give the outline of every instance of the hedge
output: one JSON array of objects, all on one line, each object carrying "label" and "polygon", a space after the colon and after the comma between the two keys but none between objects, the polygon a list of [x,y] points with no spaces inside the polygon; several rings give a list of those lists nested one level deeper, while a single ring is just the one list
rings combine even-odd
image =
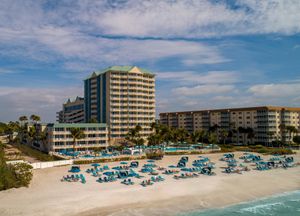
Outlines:
[{"label": "hedge", "polygon": [[224,145],[222,146],[221,147],[221,152],[225,153],[228,152],[239,151],[254,152],[269,155],[277,154],[279,155],[294,154],[294,153],[291,149],[281,148],[275,148],[267,147],[260,145],[241,146],[234,146]]}]

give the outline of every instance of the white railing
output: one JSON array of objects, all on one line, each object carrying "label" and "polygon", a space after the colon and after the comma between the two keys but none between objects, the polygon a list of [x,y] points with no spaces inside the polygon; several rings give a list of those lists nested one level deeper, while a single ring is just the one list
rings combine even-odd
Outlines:
[{"label": "white railing", "polygon": [[30,163],[26,161],[22,160],[7,161],[6,163],[9,164],[26,163],[29,164],[34,168],[32,169],[42,169],[47,168],[60,166],[69,165],[73,164],[73,160],[71,159],[69,160],[52,161],[46,162],[40,162]]},{"label": "white railing", "polygon": [[69,165],[73,164],[73,160],[61,160],[59,161],[40,162],[37,162],[29,164],[34,168],[32,169],[42,169],[47,168],[60,166]]}]

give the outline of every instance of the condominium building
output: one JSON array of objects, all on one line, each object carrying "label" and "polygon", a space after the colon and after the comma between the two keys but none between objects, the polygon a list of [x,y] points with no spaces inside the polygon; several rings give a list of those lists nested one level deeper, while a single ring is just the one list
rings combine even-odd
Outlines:
[{"label": "condominium building", "polygon": [[107,128],[105,124],[91,123],[83,123],[77,124],[65,123],[63,124],[57,123],[53,124],[47,124],[47,141],[45,146],[46,152],[58,152],[62,150],[72,150],[74,144],[73,139],[70,132],[71,128],[79,128],[84,132],[85,137],[76,141],[75,144],[76,151],[85,150],[92,150],[96,148],[104,148],[108,146],[108,132]]},{"label": "condominium building", "polygon": [[68,99],[63,105],[62,110],[57,113],[57,122],[62,123],[80,123],[84,122],[84,98],[80,97],[76,97],[75,99]]},{"label": "condominium building", "polygon": [[269,106],[263,106],[259,107],[233,108],[226,109],[204,110],[194,111],[178,112],[160,113],[160,123],[176,128],[185,128],[187,131],[192,132],[198,130],[208,130],[212,127],[216,126],[223,129],[239,131],[239,128],[248,129],[250,128],[253,131],[254,137],[247,136],[246,132],[242,133],[237,132],[233,137],[234,142],[249,143],[268,144],[277,139],[287,141],[291,141],[292,137],[288,130],[283,129],[284,127],[293,126],[299,130],[300,128],[300,108],[281,107]]},{"label": "condominium building", "polygon": [[144,69],[134,66],[113,66],[102,70],[104,71],[93,72],[84,82],[85,112],[85,122],[95,118],[98,122],[107,124],[109,128],[109,135],[111,144],[122,141],[130,128],[140,125],[143,129],[141,134],[145,139],[151,132],[150,124],[155,121],[155,75]]}]

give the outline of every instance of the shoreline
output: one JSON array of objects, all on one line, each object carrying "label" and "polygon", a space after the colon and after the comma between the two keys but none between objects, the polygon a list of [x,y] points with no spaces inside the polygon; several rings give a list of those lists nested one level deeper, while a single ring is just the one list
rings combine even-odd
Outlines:
[{"label": "shoreline", "polygon": [[224,202],[222,203],[211,205],[209,207],[204,204],[191,203],[188,205],[182,206],[178,208],[177,204],[181,204],[182,199],[193,199],[198,197],[196,196],[185,196],[178,198],[172,198],[165,200],[155,201],[144,203],[137,203],[127,204],[120,206],[111,206],[96,208],[86,211],[81,212],[76,214],[70,214],[70,216],[107,216],[111,215],[115,216],[128,215],[145,215],[143,216],[158,215],[156,216],[162,215],[169,216],[180,215],[184,213],[189,213],[206,211],[215,209],[219,209],[232,207],[237,205],[248,204],[252,202],[262,201],[266,199],[283,196],[287,195],[291,193],[300,192],[300,187],[288,190],[283,190],[279,192],[272,193],[257,197],[253,198],[248,198],[237,201],[229,201],[225,204]]},{"label": "shoreline", "polygon": [[[34,171],[34,178],[29,188],[12,189],[7,191],[0,192],[0,215],[28,215],[32,216],[45,215],[58,216],[65,215],[72,216],[115,215],[175,215],[181,212],[188,212],[228,206],[250,201],[290,191],[300,190],[300,166],[288,169],[277,169],[266,171],[251,170],[242,174],[228,174],[222,173],[220,168],[226,164],[218,160],[222,154],[217,153],[204,155],[210,157],[212,161],[216,163],[217,168],[214,171],[218,174],[215,176],[206,176],[202,175],[197,178],[178,180],[173,179],[171,176],[165,176],[167,180],[145,188],[137,184],[143,180],[133,180],[137,183],[132,186],[125,186],[119,182],[107,183],[97,183],[95,178],[85,173],[87,180],[87,184],[64,182],[60,182],[61,177],[67,174],[68,166],[43,169]],[[176,163],[181,156],[167,156],[161,161],[157,161],[156,164],[165,166]],[[198,157],[196,155],[189,155],[190,162]],[[295,157],[296,162],[300,161],[300,154],[298,153]],[[89,167],[89,165],[81,165],[82,171]],[[116,162],[107,164],[114,166],[120,163]],[[235,152],[237,157],[242,154]],[[147,161],[142,161],[139,163],[144,163]]]},{"label": "shoreline", "polygon": [[[239,205],[248,204],[252,202],[262,201],[266,199],[274,198],[282,196],[286,196],[292,193],[300,192],[300,187],[299,189],[281,192],[280,193],[270,194],[262,197],[258,197],[255,199],[244,200],[240,202],[236,202],[232,203],[226,205],[214,206],[207,208],[203,206],[197,206],[199,207],[194,206],[193,208],[190,207],[181,209],[174,214],[175,211],[168,214],[168,210],[164,210],[165,206],[165,202],[166,204],[174,201],[171,199],[163,201],[152,202],[140,204],[138,203],[120,206],[117,207],[113,206],[114,208],[113,212],[110,207],[98,208],[92,209],[88,211],[79,213],[72,216],[93,216],[116,215],[123,215],[132,212],[131,209],[138,209],[139,211],[135,213],[143,213],[143,215],[157,215],[152,212],[145,213],[151,208],[149,207],[157,209],[158,215],[162,214],[167,216],[170,215],[180,215],[183,213],[190,213],[202,211],[207,211],[216,209],[220,209],[232,207]],[[143,206],[136,206],[141,205]]]}]

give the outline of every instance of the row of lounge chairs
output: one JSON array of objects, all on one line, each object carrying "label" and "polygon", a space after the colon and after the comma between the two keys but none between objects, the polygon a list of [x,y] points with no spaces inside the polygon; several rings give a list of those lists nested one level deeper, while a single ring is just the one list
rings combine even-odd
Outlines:
[{"label": "row of lounge chairs", "polygon": [[192,178],[200,176],[199,175],[195,173],[182,173],[179,175],[174,175],[174,179],[181,179]]},{"label": "row of lounge chairs", "polygon": [[174,170],[176,169],[168,170],[170,169],[166,170],[163,172],[163,174],[170,175],[174,174],[179,173],[179,170]]},{"label": "row of lounge chairs", "polygon": [[250,171],[250,170],[247,166],[245,167],[239,167],[241,168],[231,167],[225,168],[224,172],[229,174],[233,173],[242,174],[243,171]]},{"label": "row of lounge chairs", "polygon": [[105,164],[102,168],[98,167],[100,168],[97,167],[93,168],[89,168],[85,171],[88,173],[99,172],[103,172],[109,170],[109,167],[106,165]]},{"label": "row of lounge chairs", "polygon": [[84,176],[83,175],[83,174],[79,174],[74,175],[71,175],[63,176],[63,179],[62,177],[61,181],[74,182],[80,182],[84,184],[86,183],[86,180]]},{"label": "row of lounge chairs", "polygon": [[166,179],[159,175],[157,176],[153,176],[149,179],[153,182],[160,182],[165,180]]},{"label": "row of lounge chairs", "polygon": [[97,181],[98,182],[100,183],[104,183],[113,182],[117,180],[114,176],[106,176],[108,177],[104,176],[106,177],[101,178],[103,177],[99,177]]},{"label": "row of lounge chairs", "polygon": [[129,170],[130,168],[130,166],[126,165],[122,165],[114,167],[111,169],[118,170]]},{"label": "row of lounge chairs", "polygon": [[143,167],[140,171],[140,172],[145,173],[150,173],[154,171],[152,167]]},{"label": "row of lounge chairs", "polygon": [[293,157],[287,157],[289,158],[284,158],[284,159],[277,162],[274,161],[274,160],[267,162],[265,162],[261,161],[256,163],[256,169],[262,171],[269,170],[273,168],[277,168],[281,167],[287,169],[285,168],[290,168],[296,166],[293,161]]},{"label": "row of lounge chairs", "polygon": [[146,180],[143,180],[141,183],[142,186],[145,187],[150,186],[154,184],[150,179]]},{"label": "row of lounge chairs", "polygon": [[223,157],[219,160],[222,161],[226,161],[234,158],[234,154],[232,153],[225,153],[224,155],[223,153]]},{"label": "row of lounge chairs", "polygon": [[122,181],[121,182],[122,184],[129,185],[133,185],[134,183],[130,178],[129,179],[125,179]]},{"label": "row of lounge chairs", "polygon": [[143,167],[146,168],[152,168],[157,167],[157,165],[153,163],[146,163],[148,164],[144,164]]}]

